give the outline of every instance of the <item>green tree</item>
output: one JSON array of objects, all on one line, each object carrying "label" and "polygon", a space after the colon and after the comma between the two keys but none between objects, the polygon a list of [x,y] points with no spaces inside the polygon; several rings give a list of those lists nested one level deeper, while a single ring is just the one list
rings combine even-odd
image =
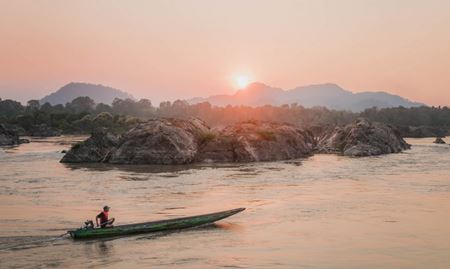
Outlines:
[{"label": "green tree", "polygon": [[89,97],[85,96],[83,97],[79,97],[75,98],[72,102],[66,104],[66,108],[70,110],[71,112],[76,113],[81,113],[85,112],[90,113],[94,111],[95,106],[95,102]]}]

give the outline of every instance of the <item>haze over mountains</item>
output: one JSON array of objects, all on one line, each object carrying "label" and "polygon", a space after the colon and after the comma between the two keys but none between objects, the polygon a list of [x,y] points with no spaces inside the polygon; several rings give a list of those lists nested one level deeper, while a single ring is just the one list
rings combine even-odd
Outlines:
[{"label": "haze over mountains", "polygon": [[87,96],[94,100],[98,105],[98,103],[111,104],[115,98],[125,99],[129,98],[134,99],[132,95],[123,91],[110,87],[106,86],[87,83],[73,82],[64,86],[55,92],[48,95],[41,99],[39,103],[43,104],[47,102],[53,105],[60,104],[65,104],[80,96]]},{"label": "haze over mountains", "polygon": [[[358,112],[368,108],[375,107],[382,108],[403,106],[404,107],[410,107],[421,106],[425,104],[414,102],[397,95],[390,94],[386,92],[366,92],[354,93],[344,89],[335,84],[321,84],[298,87],[290,90],[286,90],[269,86],[259,82],[255,82],[231,95],[216,95],[205,98],[200,97],[187,100],[191,104],[206,102],[216,106],[238,105],[255,106],[272,105],[277,106],[296,103],[305,107],[323,106],[330,109],[343,110],[347,110]],[[77,83],[73,82],[64,86],[55,92],[41,99],[41,103],[49,102],[53,105],[58,104],[65,104],[80,96],[88,96],[97,103],[111,104],[115,98],[125,99],[129,98],[134,99],[129,93],[110,87],[86,83]]]},{"label": "haze over mountains", "polygon": [[342,110],[350,110],[356,112],[362,111],[367,108],[375,107],[382,108],[403,106],[404,107],[410,107],[421,106],[425,104],[411,101],[400,96],[391,94],[384,92],[368,92],[354,93],[344,89],[335,84],[321,84],[298,87],[290,90],[285,90],[278,88],[271,87],[262,83],[256,82],[250,84],[245,88],[238,91],[232,95],[216,95],[205,98],[194,98],[188,101],[192,104],[203,102],[207,102],[217,106],[236,105],[259,106],[268,104],[277,106],[285,104],[297,103],[305,107],[324,106],[331,109]]}]

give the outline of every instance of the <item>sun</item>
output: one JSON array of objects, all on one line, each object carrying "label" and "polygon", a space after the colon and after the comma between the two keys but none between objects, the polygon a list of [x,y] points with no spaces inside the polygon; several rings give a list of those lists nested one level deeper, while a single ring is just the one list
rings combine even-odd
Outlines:
[{"label": "sun", "polygon": [[235,78],[236,84],[239,88],[245,88],[249,83],[249,77],[245,75],[239,75]]}]

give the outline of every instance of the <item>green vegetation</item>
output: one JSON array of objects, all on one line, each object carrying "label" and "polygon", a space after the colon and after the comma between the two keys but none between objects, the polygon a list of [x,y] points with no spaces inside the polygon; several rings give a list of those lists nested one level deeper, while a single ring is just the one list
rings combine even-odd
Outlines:
[{"label": "green vegetation", "polygon": [[[116,113],[131,103],[136,104],[136,102],[129,100],[115,100],[112,106],[101,104],[96,104],[93,100],[88,97],[78,97],[71,102],[64,105],[55,105],[53,106],[48,103],[42,105],[36,100],[30,100],[25,107],[18,102],[11,100],[0,100],[0,124],[6,124],[23,135],[31,135],[37,133],[43,135],[61,132],[71,134],[85,134],[90,133],[97,128],[105,128],[113,132],[118,133],[122,132],[135,125],[139,122],[139,118],[124,114]],[[141,106],[148,103],[142,102],[134,106]]]},{"label": "green vegetation", "polygon": [[72,145],[71,149],[74,150],[75,150],[79,148],[83,145],[84,142],[82,141],[80,142],[78,142]]},{"label": "green vegetation", "polygon": [[[167,117],[182,118],[196,117],[201,119],[211,126],[224,126],[239,122],[269,121],[284,122],[304,127],[321,126],[332,126],[348,124],[360,116],[371,120],[399,126],[427,126],[448,128],[450,124],[450,109],[446,107],[424,107],[406,108],[402,107],[381,109],[371,108],[359,113],[332,110],[322,107],[305,108],[296,104],[277,106],[268,105],[259,107],[237,106],[215,107],[207,103],[189,104],[185,101],[163,102],[158,107],[154,107],[150,101],[146,99],[136,101],[129,99],[115,99],[111,105],[101,103],[97,104],[88,97],[79,97],[64,105],[51,105],[47,103],[41,105],[37,100],[30,100],[25,106],[18,102],[11,100],[0,100],[0,123],[9,125],[23,134],[30,134],[38,127],[42,129],[49,128],[61,131],[65,133],[89,133],[100,127],[116,132],[124,131],[146,119]],[[265,139],[272,139],[271,134],[260,134]],[[213,138],[211,134],[205,134],[205,141]]]},{"label": "green vegetation", "polygon": [[206,132],[202,134],[200,138],[200,144],[204,144],[210,141],[215,139],[216,138],[216,134],[213,132]]},{"label": "green vegetation", "polygon": [[256,133],[264,140],[271,141],[276,140],[276,138],[273,132],[264,130],[257,130]]}]

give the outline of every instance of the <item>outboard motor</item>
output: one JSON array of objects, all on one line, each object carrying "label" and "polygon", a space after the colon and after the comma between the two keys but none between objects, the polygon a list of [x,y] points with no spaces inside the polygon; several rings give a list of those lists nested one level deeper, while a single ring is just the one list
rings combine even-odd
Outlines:
[{"label": "outboard motor", "polygon": [[85,229],[92,229],[94,228],[94,224],[92,220],[86,220],[84,223],[84,227],[81,228]]}]

